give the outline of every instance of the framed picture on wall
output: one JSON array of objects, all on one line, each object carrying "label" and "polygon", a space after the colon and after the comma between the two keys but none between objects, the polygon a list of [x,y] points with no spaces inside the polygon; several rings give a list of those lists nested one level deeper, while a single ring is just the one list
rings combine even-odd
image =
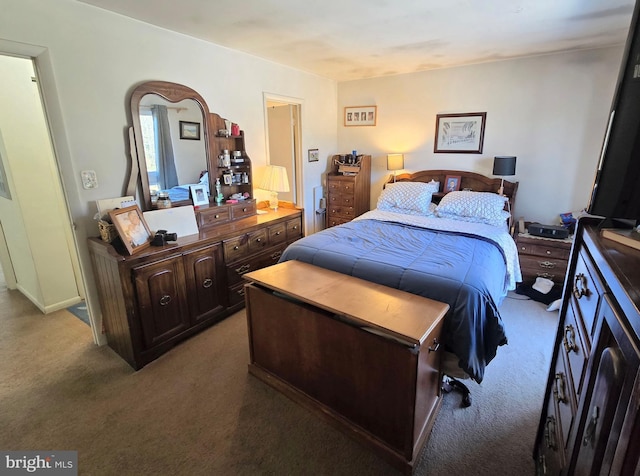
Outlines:
[{"label": "framed picture on wall", "polygon": [[344,107],[344,126],[375,126],[377,119],[377,106],[358,106],[354,107]]},{"label": "framed picture on wall", "polygon": [[183,121],[179,121],[180,131],[180,139],[193,140],[200,140],[201,135],[200,134],[200,123],[194,122]]},{"label": "framed picture on wall", "polygon": [[311,162],[315,162],[319,161],[319,149],[309,149],[308,152],[308,161]]},{"label": "framed picture on wall", "polygon": [[434,146],[434,153],[482,153],[486,116],[486,112],[478,112],[476,113],[440,114],[436,115],[436,128]]}]

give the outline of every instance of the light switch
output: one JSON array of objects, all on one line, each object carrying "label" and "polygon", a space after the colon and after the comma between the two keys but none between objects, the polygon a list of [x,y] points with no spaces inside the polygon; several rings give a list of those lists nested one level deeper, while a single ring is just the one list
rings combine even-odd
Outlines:
[{"label": "light switch", "polygon": [[82,185],[84,189],[94,189],[98,187],[96,172],[92,170],[86,170],[81,172]]}]

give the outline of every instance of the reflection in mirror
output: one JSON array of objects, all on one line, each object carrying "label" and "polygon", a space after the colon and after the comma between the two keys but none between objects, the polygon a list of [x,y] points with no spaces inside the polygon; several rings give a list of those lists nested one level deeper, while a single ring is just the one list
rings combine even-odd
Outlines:
[{"label": "reflection in mirror", "polygon": [[[154,94],[148,94],[141,99],[139,112],[149,189],[152,196],[163,190],[168,191],[172,202],[189,199],[189,184],[199,184],[207,169],[205,145],[200,129],[203,122],[202,113],[196,101],[188,99],[175,103],[171,103]],[[186,136],[180,132],[184,122],[188,122],[195,134]]]},{"label": "reflection in mirror", "polygon": [[194,90],[184,85],[162,81],[150,81],[138,85],[132,92],[130,100],[133,136],[131,140],[135,162],[132,167],[127,191],[131,194],[135,193],[135,184],[139,176],[142,192],[142,205],[145,210],[152,209],[152,194],[156,194],[160,191],[168,191],[172,201],[178,205],[191,203],[189,192],[189,184],[206,184],[210,192],[212,187],[208,184],[209,153],[209,140],[208,123],[210,115],[207,105],[202,97]]}]

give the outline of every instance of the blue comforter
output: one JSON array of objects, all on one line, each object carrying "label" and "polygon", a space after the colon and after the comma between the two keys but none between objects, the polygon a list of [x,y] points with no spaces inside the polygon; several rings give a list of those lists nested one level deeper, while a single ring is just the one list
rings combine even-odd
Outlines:
[{"label": "blue comforter", "polygon": [[478,383],[482,381],[486,365],[495,357],[498,346],[506,344],[507,339],[497,306],[506,294],[505,279],[507,265],[504,250],[495,242],[489,239],[456,231],[434,230],[405,224],[369,219],[359,219],[306,237],[290,245],[282,255],[281,261],[298,260],[450,304],[450,309],[445,318],[444,337],[447,348],[459,358],[459,366]]}]

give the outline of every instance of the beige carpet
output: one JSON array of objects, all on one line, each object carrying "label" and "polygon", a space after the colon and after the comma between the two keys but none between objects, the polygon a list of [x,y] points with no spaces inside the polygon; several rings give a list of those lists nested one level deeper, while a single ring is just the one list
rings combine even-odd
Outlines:
[{"label": "beige carpet", "polygon": [[[107,347],[95,347],[88,326],[65,310],[44,317],[21,294],[0,289],[0,361],[2,366],[0,386],[0,447],[4,450],[78,450],[79,475],[370,475],[401,474],[366,448],[352,440],[247,373],[248,350],[244,312],[240,312],[174,348],[168,353],[136,373]],[[460,395],[446,394],[445,402],[414,474],[424,475],[510,475],[533,474],[532,451],[558,315],[545,312],[543,305],[512,295],[500,308],[507,326],[510,344],[501,348],[495,361],[488,367],[483,385],[471,384],[473,407],[460,409]]]}]

